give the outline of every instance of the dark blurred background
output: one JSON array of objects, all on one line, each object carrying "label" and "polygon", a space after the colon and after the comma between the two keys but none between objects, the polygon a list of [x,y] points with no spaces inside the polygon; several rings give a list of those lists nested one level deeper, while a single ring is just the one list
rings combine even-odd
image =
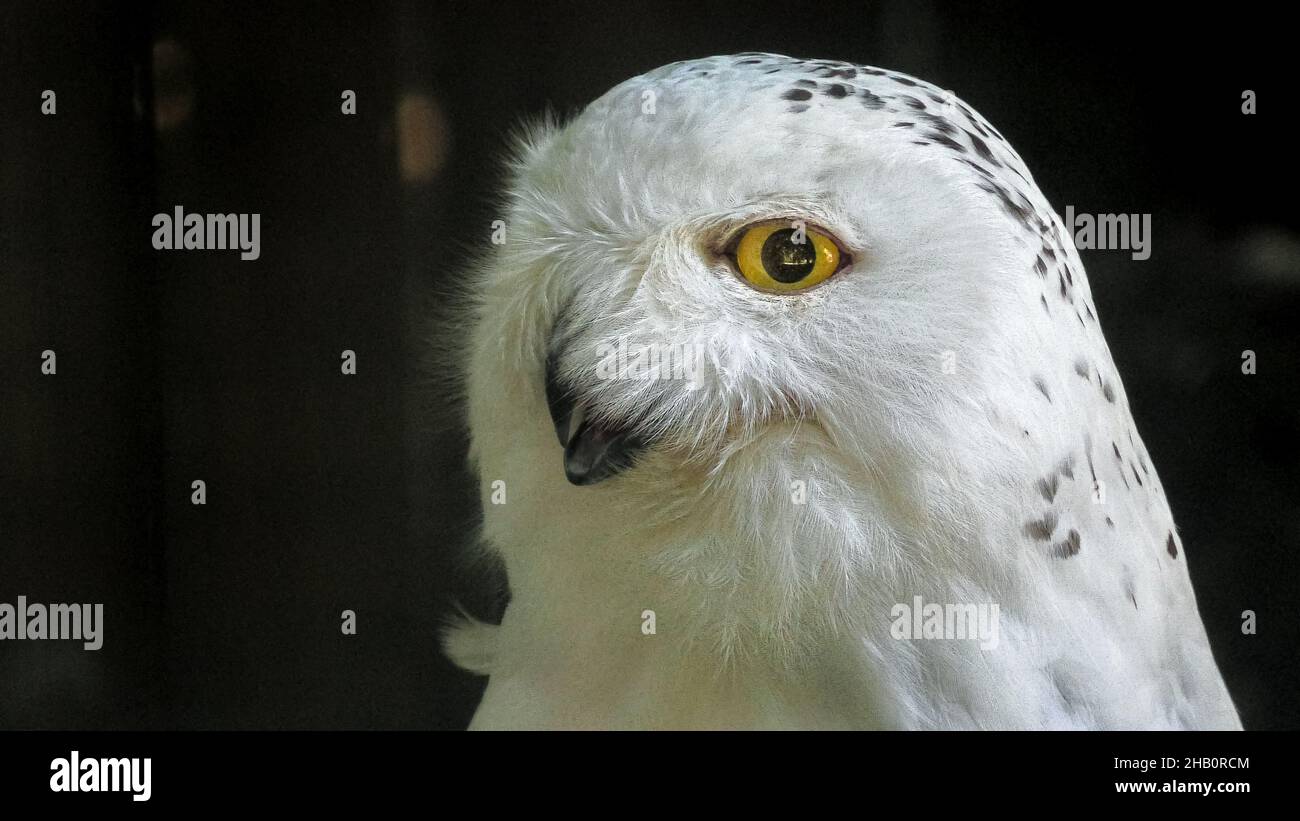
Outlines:
[{"label": "dark blurred background", "polygon": [[[483,686],[441,658],[436,633],[453,600],[493,605],[463,555],[476,523],[476,486],[464,468],[465,438],[429,377],[452,353],[429,348],[429,320],[468,254],[488,240],[500,153],[514,124],[549,109],[567,115],[623,79],[674,60],[754,49],[903,69],[951,89],[991,120],[1018,149],[1058,211],[1152,213],[1153,256],[1140,264],[1121,251],[1083,251],[1097,307],[1136,416],[1179,522],[1206,627],[1247,728],[1300,728],[1300,623],[1293,608],[1300,537],[1297,374],[1300,261],[1292,120],[1296,83],[1289,26],[1243,4],[1150,17],[1132,5],[1064,7],[1049,17],[1038,3],[855,2],[565,6],[394,2],[270,9],[266,3],[5,3],[0,11],[0,602],[105,602],[105,648],[93,654],[74,642],[0,642],[0,728],[461,728]],[[262,258],[242,263],[235,252],[154,252],[150,217],[182,204],[188,212],[260,212]],[[40,353],[57,351],[58,376],[40,374]],[[340,374],[342,350],[357,351],[358,375]],[[340,635],[342,610],[357,612],[358,635]],[[1258,635],[1241,635],[1241,611],[1257,612]],[[42,90],[57,91],[57,115],[40,114]],[[192,480],[207,482],[207,505],[190,504]],[[1258,115],[1241,114],[1244,89],[1258,93]],[[1242,351],[1256,351],[1258,374],[1242,374]],[[343,90],[356,91],[356,116],[340,112]]]}]

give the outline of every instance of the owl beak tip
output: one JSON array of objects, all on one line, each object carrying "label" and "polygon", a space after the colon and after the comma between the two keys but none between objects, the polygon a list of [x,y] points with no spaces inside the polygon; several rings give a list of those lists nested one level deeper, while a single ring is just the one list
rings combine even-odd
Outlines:
[{"label": "owl beak tip", "polygon": [[546,393],[548,409],[560,444],[564,450],[563,464],[566,479],[575,486],[585,486],[598,483],[627,469],[647,443],[629,427],[607,426],[589,418],[585,406],[576,399],[574,390],[559,381],[557,365],[553,357],[547,362]]}]

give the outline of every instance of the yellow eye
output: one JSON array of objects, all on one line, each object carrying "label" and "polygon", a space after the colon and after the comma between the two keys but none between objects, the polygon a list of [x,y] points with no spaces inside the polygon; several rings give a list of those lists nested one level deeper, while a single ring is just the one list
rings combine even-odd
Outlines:
[{"label": "yellow eye", "polygon": [[741,275],[752,285],[762,290],[778,292],[791,292],[805,290],[824,281],[842,267],[841,252],[835,241],[825,234],[802,224],[785,221],[771,221],[753,225],[746,229],[735,246],[734,258]]}]

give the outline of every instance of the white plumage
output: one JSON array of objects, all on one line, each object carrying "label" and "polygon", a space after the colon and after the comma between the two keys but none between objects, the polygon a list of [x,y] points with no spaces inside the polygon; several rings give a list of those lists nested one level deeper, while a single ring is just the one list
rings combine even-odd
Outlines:
[{"label": "white plumage", "polygon": [[[841,63],[749,53],[674,64],[624,82],[563,127],[538,127],[523,141],[506,195],[506,241],[485,259],[473,284],[473,330],[465,379],[475,465],[483,499],[483,543],[505,563],[512,599],[500,626],[467,624],[447,636],[451,656],[491,677],[474,727],[1236,728],[1240,723],[1209,649],[1168,505],[1138,433],[1099,325],[1082,264],[1020,158],[992,127],[950,94],[905,75]],[[848,264],[816,288],[788,293],[758,291],[739,276],[729,249],[746,227],[774,219],[813,226],[838,240]],[[920,598],[930,603],[997,605],[997,645],[955,638],[896,638],[896,610]],[[698,354],[690,378],[608,378],[608,352],[651,346]]]}]

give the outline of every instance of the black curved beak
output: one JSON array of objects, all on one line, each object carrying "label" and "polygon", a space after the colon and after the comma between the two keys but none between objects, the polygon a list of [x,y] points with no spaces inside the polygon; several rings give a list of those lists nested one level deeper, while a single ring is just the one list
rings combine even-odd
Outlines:
[{"label": "black curved beak", "polygon": [[569,482],[579,486],[595,484],[630,468],[648,443],[630,427],[610,426],[588,417],[588,410],[577,398],[573,389],[558,379],[556,358],[552,355],[548,359],[546,373],[546,395],[549,411],[560,443],[564,450],[564,472]]}]

